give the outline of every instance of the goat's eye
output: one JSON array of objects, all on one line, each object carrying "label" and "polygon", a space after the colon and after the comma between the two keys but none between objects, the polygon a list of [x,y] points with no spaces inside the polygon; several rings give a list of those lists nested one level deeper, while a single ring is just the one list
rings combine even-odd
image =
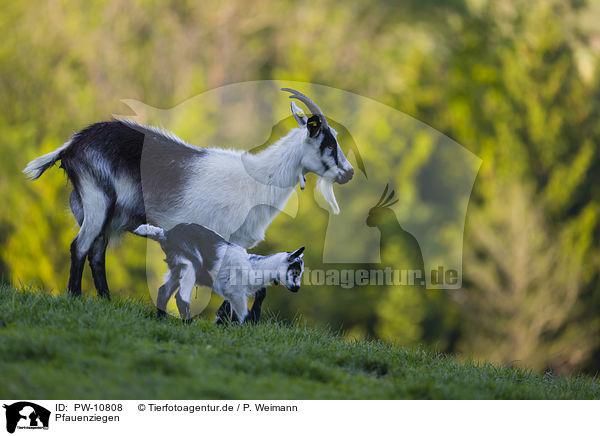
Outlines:
[{"label": "goat's eye", "polygon": [[331,144],[330,144],[327,146],[329,150],[333,150],[334,146]]}]

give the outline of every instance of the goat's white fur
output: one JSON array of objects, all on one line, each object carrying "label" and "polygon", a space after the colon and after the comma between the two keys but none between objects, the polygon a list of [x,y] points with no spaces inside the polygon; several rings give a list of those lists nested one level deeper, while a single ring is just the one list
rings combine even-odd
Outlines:
[{"label": "goat's white fur", "polygon": [[[251,247],[264,239],[266,228],[284,207],[298,182],[304,188],[304,174],[311,172],[329,182],[347,183],[355,172],[336,141],[337,134],[327,123],[322,111],[307,97],[296,91],[284,88],[294,98],[304,102],[314,114],[309,119],[292,103],[292,111],[300,127],[292,130],[270,147],[256,154],[241,151],[212,148],[200,149],[186,143],[172,133],[126,120],[95,123],[77,133],[61,147],[30,162],[24,171],[31,179],[36,179],[59,159],[74,187],[70,200],[71,209],[81,228],[72,245],[69,290],[74,295],[81,295],[81,278],[86,257],[90,256],[90,263],[99,295],[109,296],[105,278],[104,257],[106,245],[113,235],[133,229],[146,221],[168,230],[180,223],[196,223],[214,230],[230,241],[246,248]],[[321,181],[322,190],[334,213],[340,212],[331,185]],[[177,168],[171,173],[169,153],[173,153]],[[164,182],[172,174],[175,178],[172,184],[163,186]],[[142,132],[143,136],[138,135],[129,128]],[[145,179],[149,189],[144,190]],[[145,177],[144,168],[149,170]]]},{"label": "goat's white fur", "polygon": [[70,146],[71,142],[70,139],[60,147],[55,150],[51,152],[38,157],[29,162],[23,172],[29,180],[34,180],[40,177],[47,167],[53,164],[58,160],[61,153]]},{"label": "goat's white fur", "polygon": [[[249,249],[264,239],[266,229],[274,218],[285,206],[299,180],[307,170],[314,172],[326,179],[334,179],[339,169],[331,168],[326,174],[322,174],[320,159],[316,151],[307,150],[307,141],[319,141],[307,137],[305,129],[295,128],[273,145],[256,154],[238,150],[214,148],[205,149],[209,152],[196,161],[190,162],[191,171],[195,176],[186,189],[180,193],[179,208],[164,210],[148,208],[147,214],[150,221],[167,230],[178,224],[187,222],[201,224],[221,234],[224,238]],[[334,212],[339,212],[332,187],[325,198],[330,204]],[[136,125],[136,129],[145,129],[145,126]],[[128,120],[129,125],[136,124]],[[161,130],[153,129],[156,133]]]},{"label": "goat's white fur", "polygon": [[333,182],[329,179],[324,177],[320,177],[317,183],[317,189],[330,206],[333,214],[339,214],[340,210],[333,189]]},{"label": "goat's white fur", "polygon": [[[248,299],[260,289],[271,284],[276,280],[280,281],[284,285],[288,283],[289,279],[286,275],[288,253],[279,253],[256,260],[250,260],[247,252],[240,247],[231,247],[221,246],[219,250],[222,257],[218,271],[213,271],[213,290],[226,300],[230,301],[233,308],[240,320],[244,320],[248,312]],[[250,283],[242,274],[254,274],[257,279]],[[300,286],[299,279],[297,285]]]},{"label": "goat's white fur", "polygon": [[[267,256],[257,256],[249,255],[245,249],[235,244],[228,244],[223,241],[215,247],[216,261],[211,269],[207,271],[213,281],[212,289],[223,298],[231,302],[232,307],[239,319],[243,321],[248,313],[248,299],[260,289],[278,281],[288,288],[293,287],[299,288],[301,284],[301,276],[305,266],[301,262],[301,273],[295,278],[289,268],[289,253],[282,252]],[[164,285],[160,287],[157,299],[157,305],[159,309],[166,310],[166,305],[176,287],[180,287],[176,298],[181,315],[184,319],[190,317],[189,306],[197,275],[194,265],[193,259],[200,265],[204,264],[201,254],[197,250],[192,259],[181,254],[177,256],[175,261],[177,273],[170,269],[165,276]],[[138,227],[133,232],[138,235],[148,237],[160,242],[165,240],[165,231],[161,228],[146,224]],[[297,258],[302,258],[304,254],[300,254]],[[249,276],[254,279],[249,281]]]},{"label": "goat's white fur", "polygon": [[146,224],[143,224],[134,230],[133,233],[153,239],[157,240],[161,240],[165,238],[164,230],[158,227]]},{"label": "goat's white fur", "polygon": [[77,249],[80,255],[86,255],[97,236],[101,231],[105,221],[106,215],[106,204],[107,200],[101,188],[96,184],[90,181],[89,177],[85,176],[81,178],[81,195],[84,214],[84,218],[79,232],[77,238]]}]

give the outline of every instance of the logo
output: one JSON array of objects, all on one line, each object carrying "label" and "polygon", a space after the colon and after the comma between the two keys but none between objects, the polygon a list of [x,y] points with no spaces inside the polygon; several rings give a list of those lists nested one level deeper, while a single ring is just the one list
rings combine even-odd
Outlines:
[{"label": "logo", "polygon": [[[129,115],[115,115],[143,135],[140,173],[144,204],[170,222],[177,222],[179,199],[191,177],[186,171],[195,171],[190,159],[207,159],[203,152],[191,158],[189,144],[166,131],[147,126],[163,126],[176,132],[184,125],[186,138],[198,147],[211,146],[238,150],[234,185],[223,181],[231,190],[231,197],[214,197],[215,204],[209,207],[202,195],[194,220],[216,232],[227,240],[246,247],[254,245],[279,212],[288,216],[273,224],[281,235],[294,229],[308,228],[314,221],[309,217],[316,212],[324,219],[311,230],[309,248],[312,244],[311,274],[304,273],[302,285],[356,287],[368,286],[409,286],[413,289],[458,289],[462,288],[463,238],[468,203],[482,160],[444,134],[402,112],[360,95],[320,85],[297,82],[264,80],[231,84],[202,93],[168,109],[159,109],[131,99],[122,100],[131,110]],[[150,241],[147,246],[147,279],[151,297],[155,302],[161,283],[157,279],[165,273],[164,255],[158,244]],[[319,109],[314,101],[324,105],[329,133],[311,137],[308,116]],[[264,153],[282,138],[305,150],[302,160],[293,162],[294,156]],[[211,289],[202,286],[195,292],[190,310],[193,316],[200,313],[209,305]],[[286,103],[290,86],[305,93],[312,109],[300,116],[298,106]],[[351,181],[344,180],[338,154],[345,157],[356,171]],[[259,155],[266,166],[278,169],[276,178],[250,157]],[[206,208],[234,212],[224,217],[202,213]],[[213,178],[201,181],[198,189],[214,190]],[[177,313],[175,301],[171,301],[166,312]],[[167,156],[172,165],[157,166]],[[318,143],[318,147],[306,148],[310,141]],[[198,123],[189,124],[188,119],[200,119]],[[303,176],[313,172],[314,179]]]},{"label": "logo", "polygon": [[9,433],[14,433],[16,429],[48,429],[49,421],[51,412],[45,408],[34,403],[23,401],[14,403],[11,405],[2,405],[6,410],[6,428]]}]

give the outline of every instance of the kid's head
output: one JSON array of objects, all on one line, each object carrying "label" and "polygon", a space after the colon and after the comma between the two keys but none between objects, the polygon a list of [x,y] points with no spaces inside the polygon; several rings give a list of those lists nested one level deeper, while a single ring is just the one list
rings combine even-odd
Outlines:
[{"label": "kid's head", "polygon": [[279,281],[289,290],[292,292],[298,292],[301,284],[301,277],[304,269],[303,254],[305,247],[303,246],[292,253],[288,253],[283,262],[279,270],[278,277]]}]

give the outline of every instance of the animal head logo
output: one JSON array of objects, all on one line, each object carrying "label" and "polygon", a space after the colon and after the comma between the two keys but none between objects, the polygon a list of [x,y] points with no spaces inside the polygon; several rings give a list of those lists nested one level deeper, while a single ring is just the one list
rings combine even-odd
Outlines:
[{"label": "animal head logo", "polygon": [[386,185],[382,195],[376,205],[370,209],[366,222],[367,226],[372,227],[381,227],[384,222],[388,222],[392,219],[396,219],[395,215],[391,207],[399,201],[399,199],[394,200],[395,192],[393,189],[387,196],[389,185]]},{"label": "animal head logo", "polygon": [[[235,231],[238,238],[245,234],[232,229],[246,229],[257,217],[268,213],[273,208],[293,219],[298,218],[301,204],[313,200],[300,191],[304,185],[305,168],[316,174],[316,183],[308,187],[317,206],[329,212],[326,225],[317,229],[322,240],[322,262],[329,264],[380,264],[393,258],[380,255],[382,246],[392,253],[397,233],[406,232],[417,238],[428,273],[443,265],[444,270],[462,271],[462,246],[467,205],[482,159],[431,127],[393,108],[359,95],[321,85],[284,81],[252,81],[232,84],[207,91],[168,109],[155,108],[134,100],[122,100],[130,109],[129,113],[114,116],[145,125],[157,125],[176,132],[192,144],[248,151],[243,160],[248,183],[271,184],[278,188],[289,188],[289,183],[299,183],[300,190],[294,191],[286,204],[265,202],[228,218],[229,229],[216,229],[228,240]],[[271,173],[255,168],[247,157],[261,152],[299,127],[305,133],[304,139],[314,152],[303,155],[302,171],[280,184],[269,180]],[[154,181],[156,189],[163,190],[178,180],[167,180],[152,169],[152,162],[162,161],[151,157],[142,168],[142,184]],[[149,289],[157,289],[159,284],[149,279],[157,276],[157,265],[162,265],[162,254],[149,243],[147,260]],[[426,273],[427,289],[458,289],[462,283],[434,283]],[[404,183],[401,198],[402,208],[396,207],[397,190],[391,182]],[[211,293],[201,293],[196,308],[206,307]],[[289,93],[291,107],[282,103],[282,87]],[[352,173],[346,161],[352,162],[355,172],[350,183],[343,185]],[[365,211],[364,204],[380,198],[378,203]],[[322,110],[311,102],[324,102]],[[382,188],[389,181],[389,185],[382,196]],[[330,113],[335,119],[321,116]],[[198,123],[189,122],[196,119],[204,120]]]},{"label": "animal head logo", "polygon": [[4,405],[6,417],[6,428],[9,433],[14,433],[17,428],[22,429],[47,429],[49,425],[50,411],[43,407],[31,402],[22,401],[8,405]]}]

